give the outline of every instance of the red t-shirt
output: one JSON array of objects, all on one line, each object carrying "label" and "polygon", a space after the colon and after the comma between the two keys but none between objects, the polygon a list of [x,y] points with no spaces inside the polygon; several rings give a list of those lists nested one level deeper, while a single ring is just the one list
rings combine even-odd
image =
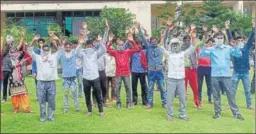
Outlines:
[{"label": "red t-shirt", "polygon": [[[211,66],[210,57],[199,57],[198,60],[198,66],[205,66],[210,67]],[[196,50],[198,55],[200,54],[200,48],[196,48],[198,49]]]}]

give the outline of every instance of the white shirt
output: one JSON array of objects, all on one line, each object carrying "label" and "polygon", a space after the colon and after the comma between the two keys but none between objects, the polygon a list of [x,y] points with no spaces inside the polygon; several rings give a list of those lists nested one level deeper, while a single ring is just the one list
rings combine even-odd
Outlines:
[{"label": "white shirt", "polygon": [[82,58],[76,57],[76,69],[81,69],[82,67]]},{"label": "white shirt", "polygon": [[185,77],[185,64],[184,62],[186,57],[187,57],[191,54],[192,54],[195,49],[195,47],[191,45],[189,49],[187,49],[184,51],[182,51],[178,53],[172,53],[166,50],[165,48],[161,47],[164,51],[164,53],[166,56],[168,63],[168,76],[167,76],[168,78],[179,79],[184,79]]},{"label": "white shirt", "polygon": [[87,80],[94,80],[98,78],[99,77],[98,66],[97,62],[98,58],[106,53],[106,49],[105,45],[101,45],[99,49],[97,50],[96,50],[92,48],[80,49],[79,47],[78,51],[77,56],[81,58],[82,58],[83,72],[83,78]]},{"label": "white shirt", "polygon": [[114,57],[108,54],[105,55],[106,70],[105,68],[106,76],[110,77],[114,77],[116,74],[116,62]]},{"label": "white shirt", "polygon": [[32,56],[32,58],[36,61],[37,71],[37,80],[44,81],[50,81],[57,80],[58,78],[58,59],[59,51],[56,52],[51,54],[50,52],[48,55],[48,56],[47,60],[44,61],[42,56],[37,54],[33,51],[33,47],[31,48],[32,47],[28,48],[29,51]]}]

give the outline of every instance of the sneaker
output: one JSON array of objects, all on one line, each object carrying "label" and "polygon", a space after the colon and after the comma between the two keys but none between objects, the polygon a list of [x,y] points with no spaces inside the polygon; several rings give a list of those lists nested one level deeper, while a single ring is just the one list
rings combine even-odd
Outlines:
[{"label": "sneaker", "polygon": [[7,101],[4,99],[0,102],[5,103]]},{"label": "sneaker", "polygon": [[251,106],[247,106],[247,109],[252,110],[253,110],[255,109]]},{"label": "sneaker", "polygon": [[167,108],[167,105],[166,104],[162,104],[162,108]]},{"label": "sneaker", "polygon": [[133,106],[130,104],[128,104],[127,109],[132,109]]},{"label": "sneaker", "polygon": [[46,120],[47,119],[41,118],[40,117],[40,122],[45,122]]},{"label": "sneaker", "polygon": [[148,104],[147,104],[145,108],[148,109],[152,109],[152,106]]},{"label": "sneaker", "polygon": [[50,121],[54,121],[56,119],[52,118],[47,119]]},{"label": "sneaker", "polygon": [[116,105],[117,109],[121,109],[121,104],[118,104]]},{"label": "sneaker", "polygon": [[190,119],[186,116],[182,117],[180,117],[178,118],[186,121],[187,121]]},{"label": "sneaker", "polygon": [[197,107],[198,110],[201,110],[201,105],[200,103]]},{"label": "sneaker", "polygon": [[168,121],[172,121],[174,118],[175,117],[171,116],[167,115],[167,119]]},{"label": "sneaker", "polygon": [[105,116],[104,112],[101,112],[100,115],[100,117],[104,118]]},{"label": "sneaker", "polygon": [[222,115],[220,114],[215,114],[213,117],[213,119],[216,119],[220,117]]},{"label": "sneaker", "polygon": [[68,110],[66,109],[64,109],[63,114],[69,113],[68,112]]},{"label": "sneaker", "polygon": [[234,117],[240,120],[244,120],[244,118],[240,115],[242,114],[239,114]]},{"label": "sneaker", "polygon": [[89,112],[85,115],[88,117],[92,116],[92,112]]},{"label": "sneaker", "polygon": [[209,104],[213,104],[212,100],[208,100],[208,102]]}]

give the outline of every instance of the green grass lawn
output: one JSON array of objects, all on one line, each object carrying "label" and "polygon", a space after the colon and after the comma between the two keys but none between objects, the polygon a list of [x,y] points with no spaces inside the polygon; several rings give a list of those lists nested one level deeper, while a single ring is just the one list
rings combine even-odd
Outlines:
[{"label": "green grass lawn", "polygon": [[[28,89],[29,89],[30,103],[32,110],[36,113],[29,114],[23,113],[13,114],[11,100],[9,99],[7,103],[1,104],[1,111],[5,114],[1,116],[1,133],[11,133],[18,132],[16,133],[27,132],[40,133],[61,132],[86,133],[99,132],[111,132],[115,133],[128,132],[154,132],[156,133],[165,132],[171,133],[200,132],[204,133],[208,132],[215,133],[219,132],[226,133],[224,132],[243,133],[251,133],[255,132],[255,112],[250,110],[246,109],[246,105],[245,98],[241,82],[240,82],[238,91],[237,92],[237,103],[245,120],[241,121],[233,118],[230,109],[226,109],[227,103],[227,97],[222,95],[222,117],[216,120],[212,119],[213,113],[213,105],[207,103],[206,89],[204,83],[203,96],[203,101],[202,110],[198,111],[195,107],[193,101],[191,89],[188,89],[187,114],[190,118],[189,122],[178,119],[179,100],[176,98],[174,102],[175,119],[169,122],[166,118],[166,109],[161,108],[160,93],[157,91],[154,92],[154,108],[149,110],[144,109],[140,104],[133,109],[129,110],[125,108],[118,110],[116,109],[114,104],[109,108],[105,108],[106,117],[104,118],[99,117],[98,113],[98,109],[93,109],[93,117],[86,117],[85,115],[87,111],[84,98],[80,98],[80,102],[81,112],[76,112],[75,110],[73,100],[69,100],[69,113],[63,115],[63,94],[61,86],[61,80],[57,81],[56,112],[55,117],[55,121],[51,122],[39,122],[39,106],[36,97],[34,81],[31,77],[27,77],[26,81]],[[122,89],[122,103],[125,104],[125,91],[123,86]],[[255,104],[255,96],[252,94],[252,100],[254,106]]]}]

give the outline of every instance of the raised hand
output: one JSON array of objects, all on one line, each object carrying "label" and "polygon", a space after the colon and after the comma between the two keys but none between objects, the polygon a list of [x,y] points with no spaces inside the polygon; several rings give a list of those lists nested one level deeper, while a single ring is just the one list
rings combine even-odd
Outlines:
[{"label": "raised hand", "polygon": [[137,29],[141,29],[140,24],[141,23],[135,22],[134,25]]},{"label": "raised hand", "polygon": [[189,33],[190,31],[190,27],[188,25],[185,30],[186,33]]},{"label": "raised hand", "polygon": [[41,35],[37,35],[32,39],[36,41],[39,40],[40,36]]},{"label": "raised hand", "polygon": [[206,24],[203,24],[202,29],[204,32],[207,32],[208,29]]},{"label": "raised hand", "polygon": [[215,33],[217,33],[219,30],[216,25],[212,25],[212,31]]},{"label": "raised hand", "polygon": [[226,34],[226,29],[224,28],[222,28],[222,33],[225,34]]},{"label": "raised hand", "polygon": [[109,41],[112,41],[114,39],[115,35],[114,34],[110,34],[109,37]]},{"label": "raised hand", "polygon": [[102,40],[102,38],[100,34],[98,34],[97,39],[98,41]]},{"label": "raised hand", "polygon": [[50,37],[54,36],[54,31],[49,31],[48,33]]},{"label": "raised hand", "polygon": [[196,25],[195,24],[191,24],[190,26],[190,30],[193,32],[196,28]]},{"label": "raised hand", "polygon": [[227,20],[225,23],[225,28],[228,29],[230,25],[230,20]]},{"label": "raised hand", "polygon": [[85,22],[82,23],[82,28],[85,29],[87,29],[87,23]]}]

